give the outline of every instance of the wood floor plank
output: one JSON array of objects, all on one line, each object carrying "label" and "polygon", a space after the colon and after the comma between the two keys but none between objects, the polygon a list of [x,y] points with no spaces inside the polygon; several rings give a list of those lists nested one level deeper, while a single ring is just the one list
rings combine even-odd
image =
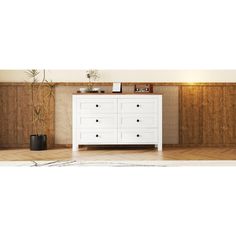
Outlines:
[{"label": "wood floor plank", "polygon": [[164,152],[158,152],[155,148],[140,149],[136,149],[118,148],[113,150],[101,149],[88,149],[85,147],[76,152],[72,152],[70,148],[64,149],[55,149],[44,151],[31,151],[27,149],[4,150],[0,150],[0,161],[25,161],[48,160],[66,160],[89,161],[135,161],[135,160],[139,161],[170,160],[236,160],[236,148],[214,148],[208,147],[186,148],[181,148],[177,147],[171,148],[164,148]]}]

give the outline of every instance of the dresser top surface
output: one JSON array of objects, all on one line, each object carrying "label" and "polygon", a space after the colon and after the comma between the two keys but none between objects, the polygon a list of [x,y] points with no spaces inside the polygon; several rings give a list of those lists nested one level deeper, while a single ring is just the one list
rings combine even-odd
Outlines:
[{"label": "dresser top surface", "polygon": [[136,94],[132,93],[73,93],[73,95],[86,96],[150,96],[163,95],[160,93],[134,93]]}]

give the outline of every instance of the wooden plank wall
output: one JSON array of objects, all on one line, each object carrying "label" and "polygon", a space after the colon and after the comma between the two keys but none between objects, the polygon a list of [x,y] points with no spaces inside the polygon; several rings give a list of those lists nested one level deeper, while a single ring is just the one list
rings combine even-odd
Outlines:
[{"label": "wooden plank wall", "polygon": [[223,144],[223,134],[224,136],[223,129],[223,111],[224,107],[223,100],[223,91],[224,87],[219,87],[216,86],[212,87],[203,87],[203,130],[202,128],[203,134],[203,144]]},{"label": "wooden plank wall", "polygon": [[[193,85],[177,83],[164,83],[159,86],[177,86],[179,90],[179,145],[186,146],[218,146],[223,145],[228,146],[236,146],[236,84],[198,83]],[[29,146],[29,137],[32,132],[32,127],[31,123],[32,117],[32,108],[30,102],[29,88],[22,83],[0,83],[0,147],[13,147],[20,148]],[[55,137],[55,100],[51,103],[47,126],[47,133],[49,146],[53,146]],[[65,84],[65,86],[75,86],[75,84]]]},{"label": "wooden plank wall", "polygon": [[223,128],[225,134],[227,134],[223,136],[223,142],[225,143],[232,144],[236,144],[236,87],[232,86],[230,87],[224,88],[223,93],[224,103],[223,101],[224,107],[223,112],[224,110],[223,117]]},{"label": "wooden plank wall", "polygon": [[236,145],[236,86],[180,86],[180,101],[180,145],[200,145],[205,146]]},{"label": "wooden plank wall", "polygon": [[[4,85],[0,87],[0,148],[8,148],[17,147],[15,148],[28,147],[29,145],[29,137],[32,132],[32,107],[30,101],[30,96],[29,87],[26,85]],[[46,126],[48,138],[48,144],[50,148],[54,145],[55,121],[54,123],[55,115],[55,103],[53,99],[50,105],[49,114],[50,114],[47,118],[48,121]],[[48,90],[45,87],[44,90]]]},{"label": "wooden plank wall", "polygon": [[180,98],[179,102],[180,112],[180,127],[179,131],[180,139],[180,143],[185,144],[197,144],[202,143],[202,87],[200,86],[182,86],[180,92]]},{"label": "wooden plank wall", "polygon": [[9,147],[13,147],[16,145],[17,141],[17,126],[15,117],[16,117],[17,106],[16,97],[17,91],[15,86],[1,86],[0,89],[0,145],[3,146]]}]

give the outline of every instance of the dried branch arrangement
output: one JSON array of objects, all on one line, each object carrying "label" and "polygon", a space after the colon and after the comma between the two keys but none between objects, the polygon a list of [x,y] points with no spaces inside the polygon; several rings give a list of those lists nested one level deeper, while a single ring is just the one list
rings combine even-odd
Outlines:
[{"label": "dried branch arrangement", "polygon": [[33,134],[38,135],[42,135],[47,133],[46,126],[48,118],[49,120],[51,115],[50,113],[49,115],[49,108],[53,99],[55,99],[54,96],[54,85],[51,81],[49,82],[46,78],[46,72],[47,71],[43,70],[43,74],[41,77],[41,73],[39,70],[33,69],[31,70],[27,70],[26,72],[28,77],[27,84],[29,85],[30,89],[31,100],[32,110],[32,120]]},{"label": "dried branch arrangement", "polygon": [[86,76],[89,81],[87,89],[89,90],[87,91],[92,91],[93,89],[93,85],[92,81],[96,81],[100,78],[100,74],[99,74],[98,70],[87,70],[86,72]]}]

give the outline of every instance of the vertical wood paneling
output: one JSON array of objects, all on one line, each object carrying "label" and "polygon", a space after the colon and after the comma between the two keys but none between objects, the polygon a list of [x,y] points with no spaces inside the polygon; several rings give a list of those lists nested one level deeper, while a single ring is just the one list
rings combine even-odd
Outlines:
[{"label": "vertical wood paneling", "polygon": [[6,116],[7,114],[7,121],[5,125],[6,125],[7,131],[6,141],[9,146],[16,146],[17,142],[17,128],[16,130],[17,124],[15,117],[14,119],[17,110],[17,106],[16,91],[16,86],[8,86],[7,92],[7,96],[8,100],[7,111]]},{"label": "vertical wood paneling", "polygon": [[201,144],[202,142],[202,87],[200,86],[182,86],[180,96],[181,96],[180,103],[181,108],[180,111],[180,143],[183,144]]},{"label": "vertical wood paneling", "polygon": [[223,139],[223,143],[226,144],[236,144],[236,87],[234,86],[223,87],[223,132],[224,132]]},{"label": "vertical wood paneling", "polygon": [[203,88],[203,145],[206,144],[223,144],[223,90],[223,86],[213,86],[209,87],[205,86]]},{"label": "vertical wood paneling", "polygon": [[180,93],[180,144],[193,144],[207,146],[236,144],[236,86],[198,86],[181,86]]},{"label": "vertical wood paneling", "polygon": [[6,106],[6,102],[4,98],[5,96],[5,89],[3,89],[7,86],[0,86],[0,145],[4,143],[5,142],[4,140],[4,136],[6,136],[5,131],[6,133],[6,129],[4,129],[5,117],[6,111],[5,113]]},{"label": "vertical wood paneling", "polygon": [[[0,147],[29,147],[29,138],[32,133],[32,109],[29,85],[16,85],[12,84],[14,85],[0,86]],[[55,102],[52,98],[48,111],[46,128],[48,137],[48,146],[51,147],[54,145],[55,133]],[[45,96],[48,88],[45,87],[43,93]]]},{"label": "vertical wood paneling", "polygon": [[17,89],[17,118],[16,116],[17,122],[17,143],[18,145],[23,147],[28,146],[29,142],[29,138],[32,133],[32,110],[30,101],[31,101],[30,95],[29,88],[28,86],[18,86]]},{"label": "vertical wood paneling", "polygon": [[0,143],[2,144],[6,142],[4,138],[7,134],[6,131],[8,131],[4,128],[5,126],[5,121],[7,117],[6,116],[6,111],[7,105],[5,97],[6,99],[6,90],[7,86],[3,86],[1,87],[0,88]]},{"label": "vertical wood paneling", "polygon": [[[223,85],[211,84],[210,86],[206,85],[179,85],[179,136],[180,144],[201,145],[205,146],[214,145],[236,145],[236,85]],[[31,100],[28,86],[16,84],[10,85],[0,85],[0,147],[27,147],[29,144],[29,135],[32,134],[32,107],[30,103]],[[55,133],[55,102],[52,98],[48,112],[46,129],[47,128],[48,141],[49,147],[54,145]],[[169,123],[166,123],[166,127],[168,126],[169,130],[173,130]],[[169,109],[165,116],[168,117],[171,112]],[[63,125],[61,122],[57,129],[61,129]],[[45,88],[43,94],[47,94],[47,88]],[[60,137],[65,134],[60,131]],[[62,96],[60,102],[64,101]],[[158,91],[163,92],[160,88]],[[57,115],[60,116],[59,112]]]},{"label": "vertical wood paneling", "polygon": [[14,86],[1,86],[0,89],[0,145],[12,147],[16,146],[17,141],[16,134],[16,121],[15,116],[17,107],[16,100],[16,87]]}]

